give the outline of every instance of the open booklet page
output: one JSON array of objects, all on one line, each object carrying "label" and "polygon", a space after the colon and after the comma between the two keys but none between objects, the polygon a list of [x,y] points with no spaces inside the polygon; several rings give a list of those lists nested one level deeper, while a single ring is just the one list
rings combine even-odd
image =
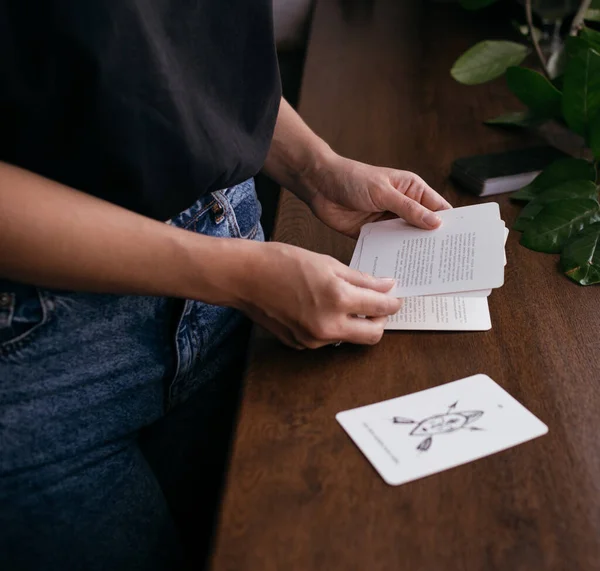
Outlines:
[{"label": "open booklet page", "polygon": [[[412,296],[405,298],[403,308],[389,319],[386,329],[403,330],[445,330],[482,331],[491,329],[491,323],[488,304],[486,296],[490,294],[490,289],[444,295]],[[462,225],[467,221],[481,222],[486,219],[490,222],[501,222],[497,203],[486,204],[456,209],[442,213],[448,215],[445,224],[455,222]],[[390,231],[395,232],[413,228],[401,220],[391,220],[366,225],[362,230],[349,267],[360,268],[365,238],[374,230],[386,235]],[[502,242],[504,247],[509,231],[503,226],[502,231]],[[502,249],[502,264],[506,265],[506,255]],[[389,245],[390,236],[385,238]]]},{"label": "open booklet page", "polygon": [[389,231],[383,232],[372,231],[365,237],[358,269],[377,277],[394,278],[397,282],[393,293],[401,297],[442,294],[495,288],[502,286],[504,279],[504,224],[500,221],[489,223],[482,221],[463,227],[447,224],[438,230],[404,229],[400,232]]},{"label": "open booklet page", "polygon": [[390,317],[386,326],[387,330],[428,330],[481,331],[492,329],[487,297],[479,297],[437,296],[405,297],[403,307],[398,313]]},{"label": "open booklet page", "polygon": [[[353,268],[358,269],[360,257],[361,256],[365,239],[370,234],[369,224],[362,229],[349,266]],[[447,296],[472,297],[487,297],[492,293],[492,289],[486,289],[484,290],[478,290],[449,293],[443,294]],[[504,226],[504,243],[505,245],[510,231]],[[504,250],[503,255],[503,263],[505,267],[507,263],[506,254]]]},{"label": "open booklet page", "polygon": [[[432,296],[406,297],[403,306],[399,312],[389,318],[386,326],[386,330],[410,330],[485,331],[491,329],[491,322],[487,297]],[[356,268],[360,254],[361,241],[358,242],[350,267]]]}]

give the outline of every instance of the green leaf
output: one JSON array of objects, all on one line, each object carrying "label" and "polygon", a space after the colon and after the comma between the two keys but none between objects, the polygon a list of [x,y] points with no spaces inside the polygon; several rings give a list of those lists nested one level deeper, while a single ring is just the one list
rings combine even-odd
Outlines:
[{"label": "green leaf", "polygon": [[477,10],[488,6],[492,4],[498,0],[459,0],[462,7],[468,10]]},{"label": "green leaf", "polygon": [[577,235],[567,243],[562,252],[560,262],[561,268],[568,277],[574,281],[582,285],[589,285],[600,283],[600,223],[596,223],[587,227],[584,231]]},{"label": "green leaf", "polygon": [[583,159],[565,158],[552,163],[529,184],[511,195],[511,199],[529,202],[543,192],[564,182],[575,180],[584,180],[595,181],[596,177],[596,173],[593,164]]},{"label": "green leaf", "polygon": [[527,227],[543,209],[548,204],[555,201],[572,198],[589,198],[597,201],[598,197],[598,189],[594,182],[586,180],[575,180],[563,183],[555,187],[548,189],[544,193],[539,195],[524,207],[514,224],[513,229],[521,232],[525,231]]},{"label": "green leaf", "polygon": [[529,202],[535,198],[543,190],[539,190],[532,186],[534,184],[530,182],[530,184],[513,193],[511,196],[511,200],[518,201]]},{"label": "green leaf", "polygon": [[592,152],[596,160],[600,162],[600,114],[597,114],[590,124],[589,137],[589,141]]},{"label": "green leaf", "polygon": [[585,16],[585,20],[600,22],[600,0],[592,0],[591,4],[588,11]]},{"label": "green leaf", "polygon": [[565,41],[565,50],[569,58],[575,57],[586,50],[591,47],[589,42],[580,37],[574,36],[569,36]]},{"label": "green leaf", "polygon": [[564,117],[569,127],[577,133],[587,138],[590,121],[600,110],[600,54],[588,47],[584,49],[577,49],[575,54],[568,61],[564,77],[562,107]]},{"label": "green leaf", "polygon": [[600,33],[592,29],[587,27],[583,27],[578,36],[588,42],[589,46],[596,50],[600,50]]},{"label": "green leaf", "polygon": [[518,111],[508,112],[494,118],[486,120],[484,124],[511,127],[519,127],[524,128],[537,125],[543,121],[543,119],[534,116],[530,111],[526,110],[527,111]]},{"label": "green leaf", "polygon": [[506,78],[508,86],[512,93],[536,115],[542,117],[554,118],[561,116],[561,108],[562,96],[559,90],[541,74],[531,69],[520,67],[509,67],[506,72]]},{"label": "green leaf", "polygon": [[494,79],[502,75],[508,67],[518,65],[527,57],[528,48],[522,44],[506,41],[496,41],[486,40],[473,46],[457,59],[451,70],[452,77],[460,83],[467,85],[481,84]]},{"label": "green leaf", "polygon": [[576,234],[592,223],[600,221],[600,205],[595,200],[587,199],[567,199],[552,202],[546,205],[542,210],[528,226],[522,236],[520,243],[526,247],[533,250],[548,253],[560,253],[564,245]]}]

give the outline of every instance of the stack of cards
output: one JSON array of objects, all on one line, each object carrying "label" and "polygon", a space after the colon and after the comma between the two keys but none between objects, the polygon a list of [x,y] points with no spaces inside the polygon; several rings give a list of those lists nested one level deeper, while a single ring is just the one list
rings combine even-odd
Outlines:
[{"label": "stack of cards", "polygon": [[394,399],[338,413],[336,419],[387,483],[393,485],[403,484],[495,453],[548,433],[548,427],[486,375],[479,374],[471,377]]},{"label": "stack of cards", "polygon": [[367,224],[362,227],[350,267],[377,277],[394,278],[397,282],[390,294],[406,299],[403,308],[388,321],[386,329],[421,330],[460,330],[481,331],[491,329],[491,323],[487,298],[493,289],[504,284],[505,248],[508,231],[500,216],[498,203],[488,203],[437,212],[442,220],[442,227],[432,231],[419,229],[399,219],[390,220]]}]

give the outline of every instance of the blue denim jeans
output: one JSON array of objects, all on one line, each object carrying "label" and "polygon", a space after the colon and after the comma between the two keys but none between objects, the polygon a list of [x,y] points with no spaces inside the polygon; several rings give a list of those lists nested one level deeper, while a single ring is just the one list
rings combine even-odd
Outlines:
[{"label": "blue denim jeans", "polygon": [[[176,569],[182,560],[181,538],[174,517],[188,510],[199,521],[209,516],[215,500],[227,440],[244,352],[244,318],[234,310],[196,302],[154,297],[106,295],[48,290],[0,280],[0,570],[137,569],[151,570]],[[227,238],[263,240],[260,211],[252,179],[234,187],[207,195],[168,223],[194,232]],[[187,521],[193,530],[207,534],[210,526]]]}]

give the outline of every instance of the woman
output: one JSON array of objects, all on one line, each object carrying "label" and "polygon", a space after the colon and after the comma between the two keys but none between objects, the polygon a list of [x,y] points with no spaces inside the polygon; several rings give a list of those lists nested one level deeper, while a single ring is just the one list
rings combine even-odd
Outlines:
[{"label": "woman", "polygon": [[[392,283],[358,273],[331,258],[279,243],[263,243],[252,177],[261,169],[305,201],[319,219],[338,231],[355,237],[362,224],[393,213],[423,228],[436,228],[440,222],[434,212],[450,205],[413,173],[364,165],[338,156],[304,124],[281,96],[272,33],[270,0],[134,0],[88,1],[46,0],[36,4],[2,0],[0,23],[0,521],[0,567],[7,569],[174,569],[181,559],[169,501],[189,467],[177,451],[192,435],[183,428],[165,426],[184,402],[195,401],[193,420],[203,439],[222,446],[235,391],[230,365],[239,363],[243,348],[238,337],[246,315],[296,350],[341,342],[372,344],[381,338],[386,318],[398,310],[401,302],[386,295]],[[199,463],[207,482],[218,463],[208,453]]]}]

